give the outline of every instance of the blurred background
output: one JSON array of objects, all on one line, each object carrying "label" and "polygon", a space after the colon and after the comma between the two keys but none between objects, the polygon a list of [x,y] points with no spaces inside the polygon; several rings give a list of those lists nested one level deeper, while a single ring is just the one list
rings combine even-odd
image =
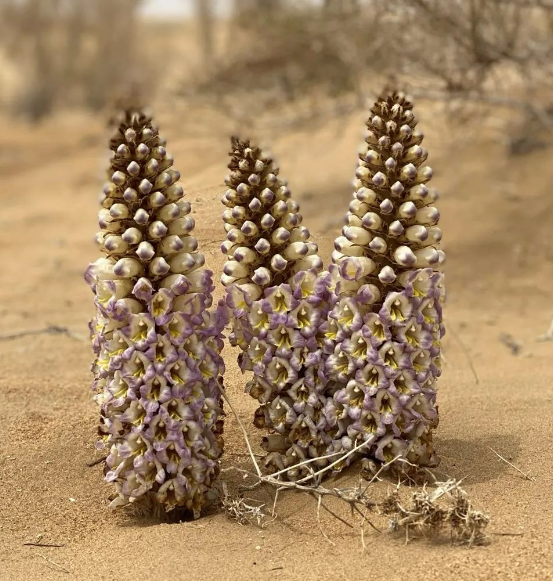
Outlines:
[{"label": "blurred background", "polygon": [[498,294],[509,299],[509,309],[527,309],[528,293],[542,293],[545,301],[540,323],[545,331],[553,304],[549,288],[553,270],[553,165],[553,0],[0,0],[0,171],[4,177],[3,204],[17,204],[25,221],[53,213],[67,226],[77,224],[82,266],[95,257],[95,250],[89,244],[96,226],[96,195],[105,176],[107,139],[111,120],[125,102],[149,105],[166,137],[197,213],[206,207],[206,221],[198,223],[216,256],[222,229],[218,215],[230,135],[235,132],[270,146],[304,211],[306,224],[320,237],[327,255],[347,209],[359,143],[370,104],[385,87],[403,90],[412,96],[435,174],[433,183],[442,193],[443,226],[452,301],[457,288],[477,293],[470,296],[496,307]]}]

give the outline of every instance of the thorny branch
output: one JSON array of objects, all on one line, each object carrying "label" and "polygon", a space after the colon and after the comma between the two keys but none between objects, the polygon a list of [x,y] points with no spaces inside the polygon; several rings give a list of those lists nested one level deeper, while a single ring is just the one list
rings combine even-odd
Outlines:
[{"label": "thorny branch", "polygon": [[[316,471],[297,481],[282,480],[282,476],[287,472],[323,459],[339,455],[333,454],[319,458],[305,460],[283,470],[267,475],[263,474],[255,456],[245,428],[226,393],[221,389],[222,396],[230,408],[242,431],[255,472],[233,466],[224,470],[238,472],[245,478],[254,478],[254,484],[241,487],[250,491],[265,485],[276,491],[272,513],[274,518],[278,494],[285,490],[299,491],[315,499],[317,503],[317,519],[322,536],[331,544],[335,544],[323,530],[320,518],[321,507],[349,528],[355,527],[322,503],[324,497],[335,497],[348,505],[352,516],[358,515],[361,519],[360,524],[361,543],[365,550],[365,536],[364,527],[366,523],[378,532],[383,532],[366,517],[370,512],[378,512],[389,517],[391,530],[405,532],[406,542],[415,536],[429,536],[438,534],[444,529],[448,531],[452,541],[469,545],[480,544],[486,541],[485,529],[490,519],[486,514],[473,508],[459,482],[453,479],[439,483],[430,471],[426,471],[434,480],[432,492],[425,483],[422,491],[413,492],[409,506],[404,507],[400,498],[400,482],[380,503],[369,496],[370,487],[386,469],[399,464],[415,468],[413,464],[398,456],[384,463],[369,481],[353,487],[324,487],[321,482],[324,473],[368,444],[371,440],[361,443],[345,454],[339,453],[340,457],[330,465]],[[261,526],[265,515],[262,511],[264,505],[251,505],[252,499],[234,498],[229,495],[224,483],[221,506],[228,516],[241,524],[252,523]]]}]

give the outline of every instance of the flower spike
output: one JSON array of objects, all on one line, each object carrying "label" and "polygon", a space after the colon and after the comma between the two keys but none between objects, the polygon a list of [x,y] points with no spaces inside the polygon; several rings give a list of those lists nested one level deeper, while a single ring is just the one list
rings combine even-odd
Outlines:
[{"label": "flower spike", "polygon": [[221,357],[223,320],[209,309],[212,303],[212,273],[203,267],[205,261],[192,234],[194,227],[190,204],[183,199],[183,190],[178,181],[180,177],[157,129],[147,115],[134,110],[127,112],[110,143],[112,154],[109,180],[103,190],[99,218],[100,230],[96,238],[104,256],[88,267],[85,278],[95,294],[96,315],[89,326],[96,358],[93,365],[95,398],[101,408],[98,447],[108,449],[105,473],[106,481],[114,483],[116,492],[111,508],[134,503],[161,510],[186,509],[196,517],[210,497],[210,490],[218,471],[218,460],[222,452],[222,409],[221,392],[224,367]]},{"label": "flower spike", "polygon": [[[437,426],[436,381],[441,372],[440,345],[444,330],[442,323],[443,276],[438,269],[446,257],[440,247],[439,211],[434,205],[438,195],[426,185],[432,176],[432,169],[424,164],[429,153],[421,146],[423,135],[417,129],[411,103],[402,94],[395,93],[379,98],[371,110],[365,141],[359,152],[359,162],[354,183],[355,191],[341,236],[336,239],[330,270],[336,302],[330,316],[337,325],[335,355],[328,359],[327,372],[331,378],[347,383],[346,392],[338,391],[336,398],[345,431],[355,441],[371,431],[378,437],[365,454],[383,461],[397,453],[415,464],[434,465],[438,460],[432,446],[432,430]],[[353,384],[360,392],[358,396],[346,395]]]},{"label": "flower spike", "polygon": [[[267,453],[266,465],[274,469],[293,466],[303,458],[324,455],[333,444],[329,434],[337,420],[331,409],[333,399],[327,392],[328,379],[325,372],[323,327],[330,309],[327,273],[321,273],[322,262],[317,253],[317,245],[310,241],[309,231],[303,226],[298,204],[293,200],[286,183],[278,177],[279,171],[272,160],[249,142],[233,138],[229,175],[226,179],[227,189],[221,200],[226,207],[223,215],[227,237],[221,249],[227,257],[222,281],[226,289],[226,304],[232,319],[231,343],[242,348],[239,361],[242,371],[253,371],[254,375],[245,390],[260,403],[254,419],[255,426],[270,431],[262,444]],[[289,470],[286,477],[294,478],[304,474],[306,468]]]}]

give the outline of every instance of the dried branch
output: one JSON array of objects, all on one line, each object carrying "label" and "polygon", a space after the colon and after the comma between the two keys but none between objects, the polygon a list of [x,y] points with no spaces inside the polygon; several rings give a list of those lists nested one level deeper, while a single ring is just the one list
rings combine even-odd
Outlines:
[{"label": "dried branch", "polygon": [[66,327],[63,327],[55,325],[51,325],[42,329],[25,330],[20,332],[0,335],[0,340],[12,340],[28,336],[45,334],[50,335],[64,335],[82,341],[87,341],[82,335],[75,333]]},{"label": "dried branch", "polygon": [[501,455],[496,451],[490,447],[489,449],[499,458],[504,462],[513,468],[518,472],[527,480],[534,482],[536,479],[532,476],[530,476],[524,472]]}]

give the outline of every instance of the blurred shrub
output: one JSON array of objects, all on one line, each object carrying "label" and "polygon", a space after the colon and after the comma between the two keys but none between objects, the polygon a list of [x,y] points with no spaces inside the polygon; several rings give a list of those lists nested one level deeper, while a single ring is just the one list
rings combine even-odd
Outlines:
[{"label": "blurred shrub", "polygon": [[16,92],[4,91],[4,103],[33,120],[38,120],[51,112],[54,107],[80,105],[95,109],[103,107],[110,98],[137,78],[135,65],[138,61],[139,55],[137,12],[141,0],[0,0],[0,50],[4,52],[5,58],[16,62],[23,79]]}]

